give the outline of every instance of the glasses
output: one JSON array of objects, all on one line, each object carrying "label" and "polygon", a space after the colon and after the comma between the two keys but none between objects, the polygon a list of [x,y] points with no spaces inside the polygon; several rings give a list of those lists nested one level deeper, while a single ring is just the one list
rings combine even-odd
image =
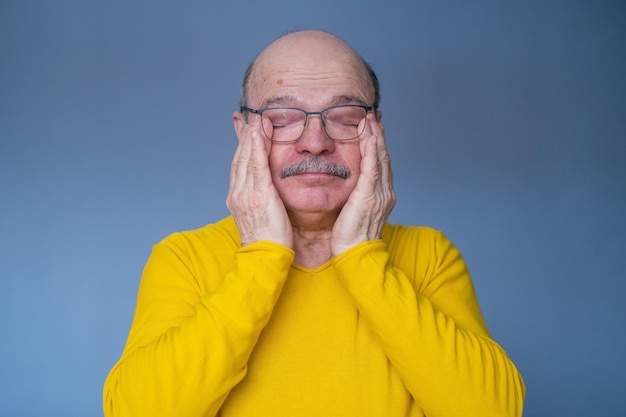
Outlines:
[{"label": "glasses", "polygon": [[368,112],[375,109],[371,106],[351,105],[332,106],[319,112],[308,112],[301,109],[286,107],[281,107],[254,109],[245,106],[239,107],[242,113],[247,112],[258,114],[261,118],[262,127],[267,138],[275,142],[294,142],[299,140],[306,128],[309,115],[320,115],[323,129],[327,136],[336,141],[343,141],[357,138],[362,134],[365,128],[365,123],[360,123],[366,116]]}]

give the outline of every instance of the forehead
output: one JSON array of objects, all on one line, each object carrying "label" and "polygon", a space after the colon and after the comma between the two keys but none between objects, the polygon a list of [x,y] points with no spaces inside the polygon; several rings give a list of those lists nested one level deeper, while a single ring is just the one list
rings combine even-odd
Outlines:
[{"label": "forehead", "polygon": [[331,104],[340,104],[344,102],[358,102],[362,104],[372,104],[374,97],[373,85],[363,61],[348,45],[333,37],[301,36],[291,39],[282,39],[269,46],[256,60],[249,80],[248,99],[251,105],[260,107],[276,103],[312,107]]}]

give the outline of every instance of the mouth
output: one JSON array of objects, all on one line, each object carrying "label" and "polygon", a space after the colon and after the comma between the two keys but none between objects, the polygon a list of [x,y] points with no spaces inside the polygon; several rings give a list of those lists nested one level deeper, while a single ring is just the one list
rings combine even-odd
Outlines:
[{"label": "mouth", "polygon": [[350,171],[346,166],[318,158],[310,158],[286,167],[280,172],[280,178],[283,179],[292,176],[306,174],[322,174],[336,176],[343,179],[348,179],[351,175]]}]

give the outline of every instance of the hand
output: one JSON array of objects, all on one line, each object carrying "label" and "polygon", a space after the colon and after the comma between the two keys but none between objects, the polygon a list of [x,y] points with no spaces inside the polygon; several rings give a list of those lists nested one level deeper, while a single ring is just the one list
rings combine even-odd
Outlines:
[{"label": "hand", "polygon": [[336,256],[361,242],[381,238],[384,226],[396,202],[396,196],[393,188],[391,164],[385,141],[382,124],[377,121],[375,115],[368,115],[366,120],[367,126],[360,140],[359,147],[362,157],[360,167],[360,174],[355,187],[339,215],[333,227],[331,245],[332,256]]},{"label": "hand", "polygon": [[244,128],[239,138],[239,144],[234,156],[231,168],[229,190],[226,202],[227,206],[234,218],[240,233],[242,246],[262,240],[272,241],[289,247],[293,247],[292,227],[283,203],[272,181],[268,160],[268,155],[262,134],[260,125],[249,123]]}]

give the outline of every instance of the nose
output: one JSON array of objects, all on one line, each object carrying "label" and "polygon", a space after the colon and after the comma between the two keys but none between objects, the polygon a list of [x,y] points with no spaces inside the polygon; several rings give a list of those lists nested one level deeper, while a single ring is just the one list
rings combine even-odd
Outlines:
[{"label": "nose", "polygon": [[333,152],[335,147],[335,142],[326,133],[323,126],[323,122],[320,115],[308,115],[307,122],[305,129],[296,145],[297,150],[299,153],[306,152],[316,155]]}]

